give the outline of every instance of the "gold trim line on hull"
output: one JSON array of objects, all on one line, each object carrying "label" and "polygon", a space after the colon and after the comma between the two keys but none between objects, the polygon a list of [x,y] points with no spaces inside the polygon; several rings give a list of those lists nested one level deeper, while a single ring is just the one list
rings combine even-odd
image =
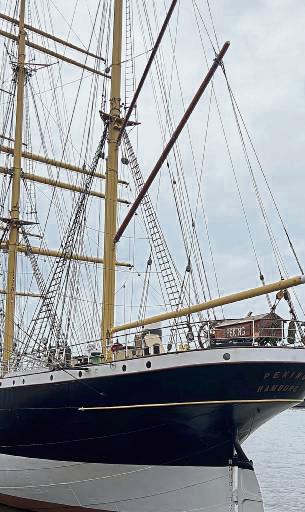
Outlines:
[{"label": "gold trim line on hull", "polygon": [[235,400],[213,401],[206,401],[184,402],[171,402],[167,403],[145,404],[124,405],[112,406],[83,407],[81,407],[77,410],[84,412],[88,411],[107,410],[132,409],[139,408],[151,408],[166,407],[185,406],[208,405],[216,405],[223,404],[221,405],[232,404],[245,404],[268,403],[298,403],[302,402],[302,399],[259,399],[257,400]]}]

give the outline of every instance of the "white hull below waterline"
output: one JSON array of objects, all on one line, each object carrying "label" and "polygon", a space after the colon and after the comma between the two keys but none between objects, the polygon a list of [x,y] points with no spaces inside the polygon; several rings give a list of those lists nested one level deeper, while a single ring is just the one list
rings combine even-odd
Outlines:
[{"label": "white hull below waterline", "polygon": [[0,455],[0,503],[29,510],[41,511],[46,509],[61,512],[65,510],[79,511],[83,509],[122,512],[184,512],[188,511],[221,512],[263,512],[262,498],[254,471],[232,467],[154,466],[115,465],[42,460],[4,455]]}]

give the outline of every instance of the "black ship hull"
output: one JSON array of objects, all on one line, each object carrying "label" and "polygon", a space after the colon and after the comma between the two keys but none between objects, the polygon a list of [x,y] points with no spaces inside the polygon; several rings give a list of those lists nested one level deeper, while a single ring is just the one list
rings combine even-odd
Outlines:
[{"label": "black ship hull", "polygon": [[237,446],[262,424],[277,414],[303,400],[305,393],[305,355],[303,350],[283,349],[238,349],[234,348],[163,355],[138,360],[122,361],[98,367],[58,370],[12,376],[2,380],[0,391],[0,453],[18,458],[98,465],[102,467],[143,467],[186,468],[226,468],[235,463],[247,467],[247,460],[235,452]]}]

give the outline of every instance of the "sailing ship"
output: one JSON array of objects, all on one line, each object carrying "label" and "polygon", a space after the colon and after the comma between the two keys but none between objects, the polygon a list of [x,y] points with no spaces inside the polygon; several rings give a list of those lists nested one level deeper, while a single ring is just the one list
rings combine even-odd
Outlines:
[{"label": "sailing ship", "polygon": [[[198,510],[260,512],[264,506],[253,466],[240,445],[250,434],[275,415],[303,401],[305,394],[305,362],[303,324],[298,319],[289,289],[305,282],[293,244],[289,241],[300,270],[300,275],[266,284],[260,270],[261,286],[212,299],[201,257],[196,215],[187,204],[186,183],[181,172],[178,139],[202,95],[209,90],[210,106],[215,94],[213,79],[217,69],[228,80],[223,60],[230,44],[216,47],[201,85],[180,120],[173,126],[169,91],[162,58],[163,39],[170,36],[172,72],[176,65],[175,38],[169,27],[178,11],[178,0],[168,1],[164,19],[151,31],[146,1],[110,0],[99,2],[95,16],[89,11],[81,17],[92,30],[89,45],[74,44],[53,34],[52,2],[21,0],[7,4],[7,11],[0,14],[3,24],[0,34],[4,41],[1,79],[2,115],[1,138],[1,198],[2,302],[2,369],[0,383],[0,503],[26,510],[146,512]],[[134,135],[140,131],[137,106],[151,76],[146,105],[156,99],[156,84],[151,75],[155,65],[161,85],[161,99],[168,124],[160,127],[162,152],[150,175],[143,177]],[[164,165],[173,190],[186,256],[185,273],[180,272],[161,229],[157,208],[150,195]],[[268,313],[236,318],[215,317],[222,306],[261,296],[267,296]],[[132,281],[128,295],[128,276],[141,276],[133,262],[118,261],[120,243],[126,253],[147,262],[142,287]],[[142,33],[148,37],[139,55],[134,54],[133,23],[135,5],[142,14]],[[164,310],[148,316],[147,298],[159,279],[164,298]],[[72,110],[64,102],[64,87],[73,82],[78,86]],[[136,86],[133,72],[136,57],[148,58]],[[286,300],[290,314],[289,322],[276,312],[277,304]],[[140,304],[126,317],[126,301],[134,296],[140,296]],[[134,227],[142,212],[145,236],[139,236]],[[77,1],[68,32],[81,39],[82,31],[73,28]],[[203,21],[195,1],[189,6],[199,24]],[[81,78],[64,74],[66,67],[81,71]],[[174,219],[170,218],[177,253],[178,232]],[[119,313],[117,297],[127,298]],[[229,86],[234,114],[239,112]],[[93,249],[89,229],[98,239]],[[137,238],[140,245],[137,253],[132,244]],[[199,292],[195,285],[196,271],[199,278]],[[76,141],[72,138],[76,118]],[[103,254],[99,242],[103,231]],[[102,300],[97,296],[102,282]],[[79,104],[86,97],[86,109]],[[135,182],[130,192],[129,179]],[[149,252],[142,247],[148,241]],[[160,16],[159,6],[153,15]]]}]

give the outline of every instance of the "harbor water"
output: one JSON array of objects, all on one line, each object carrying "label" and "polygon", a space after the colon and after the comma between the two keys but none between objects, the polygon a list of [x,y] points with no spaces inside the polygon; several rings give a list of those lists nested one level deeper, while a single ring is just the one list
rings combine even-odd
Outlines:
[{"label": "harbor water", "polygon": [[249,440],[244,443],[243,447],[248,457],[254,461],[254,465],[264,499],[265,512],[303,512],[305,508],[305,409],[292,409],[276,417],[261,427]]},{"label": "harbor water", "polygon": [[[260,428],[243,446],[249,458],[254,460],[255,469],[261,488],[264,500],[265,512],[303,512],[305,508],[305,409],[294,409],[281,414]],[[0,512],[14,512],[15,509],[0,506]]]}]

